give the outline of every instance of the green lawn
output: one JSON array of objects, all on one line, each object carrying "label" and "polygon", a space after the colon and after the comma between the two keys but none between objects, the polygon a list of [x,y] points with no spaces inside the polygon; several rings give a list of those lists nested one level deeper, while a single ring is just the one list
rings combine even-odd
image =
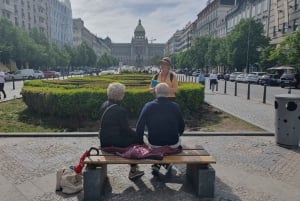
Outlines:
[{"label": "green lawn", "polygon": [[32,114],[27,110],[27,106],[25,104],[22,100],[23,99],[16,99],[16,100],[4,102],[0,103],[0,132],[59,132],[64,130],[56,128],[48,125],[47,118],[42,119],[42,118],[35,116],[37,115]]}]

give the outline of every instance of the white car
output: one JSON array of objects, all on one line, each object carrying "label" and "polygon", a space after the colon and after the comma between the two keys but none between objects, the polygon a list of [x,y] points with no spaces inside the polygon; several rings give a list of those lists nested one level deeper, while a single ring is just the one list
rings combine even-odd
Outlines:
[{"label": "white car", "polygon": [[12,75],[15,80],[29,79],[33,79],[35,78],[34,74],[34,70],[32,69],[23,69],[15,71]]},{"label": "white car", "polygon": [[84,71],[82,70],[75,70],[70,72],[69,71],[69,75],[80,75],[84,74]]},{"label": "white car", "polygon": [[44,73],[42,71],[38,70],[34,70],[34,78],[36,79],[40,79],[44,78]]},{"label": "white car", "polygon": [[248,82],[255,83],[259,84],[260,80],[262,77],[262,76],[266,74],[266,72],[252,72],[248,74]]},{"label": "white car", "polygon": [[247,82],[247,74],[240,74],[236,77],[235,81],[238,82]]},{"label": "white car", "polygon": [[234,72],[232,73],[231,73],[229,77],[229,81],[235,81],[237,76],[244,73],[240,72]]},{"label": "white car", "polygon": [[5,72],[5,76],[4,77],[5,81],[13,80],[11,79],[13,78],[12,74],[11,74],[7,72]]}]

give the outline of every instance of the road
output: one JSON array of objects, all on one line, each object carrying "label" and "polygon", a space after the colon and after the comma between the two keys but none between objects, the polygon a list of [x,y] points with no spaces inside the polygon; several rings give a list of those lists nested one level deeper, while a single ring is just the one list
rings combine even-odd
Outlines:
[{"label": "road", "polygon": [[[275,95],[282,94],[286,94],[289,92],[289,88],[282,88],[278,86],[266,86],[266,103],[274,105],[275,97]],[[264,90],[264,86],[259,85],[255,84],[251,84],[250,87],[250,100],[255,100],[255,101],[263,103]],[[247,101],[248,91],[248,84],[246,83],[237,83],[237,96],[240,97],[244,97]],[[227,81],[226,84],[226,94],[234,96],[235,92],[235,82]],[[193,82],[197,82],[197,77],[190,76],[186,76],[182,74],[178,74],[178,79],[180,80]],[[220,93],[224,94],[225,82],[224,80],[219,80],[218,83],[218,93]],[[300,95],[300,89],[291,88],[291,93]],[[208,87],[209,83],[208,77],[206,80],[206,87],[207,85]]]}]

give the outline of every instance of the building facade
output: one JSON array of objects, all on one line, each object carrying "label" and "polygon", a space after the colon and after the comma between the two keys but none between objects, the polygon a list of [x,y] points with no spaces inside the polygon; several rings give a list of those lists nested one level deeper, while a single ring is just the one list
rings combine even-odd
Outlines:
[{"label": "building facade", "polygon": [[72,45],[73,38],[72,27],[72,14],[71,5],[69,0],[4,0],[0,2],[0,17],[6,18],[10,21],[16,26],[23,29],[29,31],[33,28],[37,28],[40,32],[44,33],[49,40],[50,41],[61,46],[64,45]]},{"label": "building facade", "polygon": [[86,43],[89,47],[93,49],[97,56],[101,56],[105,54],[111,55],[111,51],[110,47],[105,44],[102,39],[99,38],[95,35],[90,32],[84,25],[84,24],[83,20],[79,18],[80,19],[73,19],[73,46],[75,47],[81,45],[82,43]]},{"label": "building facade", "polygon": [[237,4],[233,9],[229,11],[226,17],[227,26],[227,33],[231,32],[232,30],[240,21],[242,19],[252,18],[262,23],[264,28],[264,35],[268,37],[269,35],[268,26],[269,28],[269,22],[271,18],[269,17],[270,7],[270,0],[259,0],[243,1],[239,0]]},{"label": "building facade", "polygon": [[273,0],[272,2],[271,0],[270,13],[270,21],[268,29],[268,34],[271,39],[271,43],[277,45],[281,43],[283,41],[284,37],[295,32],[299,29],[300,17],[300,0]]},{"label": "building facade", "polygon": [[47,35],[48,30],[47,13],[48,1],[44,0],[37,1],[31,0],[6,0],[4,1],[0,1],[0,17],[5,18],[12,22],[14,25],[18,27],[26,30],[30,30],[35,27],[40,31],[46,34]]},{"label": "building facade", "polygon": [[125,65],[140,67],[141,67],[153,64],[152,63],[151,59],[157,56],[162,57],[164,54],[164,50],[165,44],[159,43],[149,43],[146,34],[144,27],[142,25],[141,20],[139,20],[138,24],[134,31],[134,35],[131,41],[131,43],[113,43],[111,44],[112,52],[112,56],[116,57],[121,62]]},{"label": "building facade", "polygon": [[236,0],[215,0],[210,3],[197,15],[196,24],[195,37],[206,36],[221,37],[225,35],[226,35],[225,18],[229,10],[233,8],[236,4]]},{"label": "building facade", "polygon": [[47,6],[48,5],[47,11],[48,17],[48,35],[51,41],[56,44],[60,46],[69,45],[67,46],[72,46],[73,40],[73,31],[72,12],[71,5],[69,0],[48,0]]}]

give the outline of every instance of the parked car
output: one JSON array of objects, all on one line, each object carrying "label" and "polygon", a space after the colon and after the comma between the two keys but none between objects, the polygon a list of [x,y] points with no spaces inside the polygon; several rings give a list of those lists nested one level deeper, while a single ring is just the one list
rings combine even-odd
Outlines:
[{"label": "parked car", "polygon": [[32,69],[23,69],[15,71],[12,75],[14,77],[12,78],[16,80],[27,79],[34,79],[34,70]]},{"label": "parked car", "polygon": [[223,79],[224,79],[224,74],[222,73],[218,73],[217,76],[218,80]]},{"label": "parked car", "polygon": [[80,75],[84,74],[84,71],[82,70],[73,70],[75,71],[71,71],[70,70],[69,75]]},{"label": "parked car", "polygon": [[38,70],[34,70],[34,78],[36,79],[40,79],[44,78],[44,73],[42,71]]},{"label": "parked car", "polygon": [[278,86],[280,83],[280,76],[277,74],[266,74],[264,75],[263,75],[261,79],[260,78],[259,83],[262,85],[266,85],[264,84],[271,86]]},{"label": "parked car", "polygon": [[201,72],[199,71],[194,71],[192,74],[192,76],[198,77]]},{"label": "parked car", "polygon": [[237,76],[244,73],[240,72],[234,72],[232,73],[231,73],[229,77],[229,81],[235,81]]},{"label": "parked car", "polygon": [[287,86],[290,87],[300,88],[300,73],[296,74],[288,74],[284,73],[280,78],[280,86],[283,88]]},{"label": "parked car", "polygon": [[259,84],[259,82],[263,75],[268,74],[265,72],[252,72],[248,74],[248,76],[247,81],[252,83],[256,83]]},{"label": "parked car", "polygon": [[7,72],[5,72],[5,78],[4,76],[5,81],[8,81],[13,79],[13,77],[11,73]]},{"label": "parked car", "polygon": [[56,71],[55,72],[55,77],[59,78],[60,76],[61,78],[61,73]]},{"label": "parked car", "polygon": [[44,78],[54,78],[58,77],[55,71],[45,71],[44,74]]},{"label": "parked car", "polygon": [[247,82],[247,74],[241,74],[237,75],[237,77],[235,79],[235,81],[240,82]]},{"label": "parked car", "polygon": [[224,80],[228,81],[230,76],[230,74],[225,74],[224,76]]}]

